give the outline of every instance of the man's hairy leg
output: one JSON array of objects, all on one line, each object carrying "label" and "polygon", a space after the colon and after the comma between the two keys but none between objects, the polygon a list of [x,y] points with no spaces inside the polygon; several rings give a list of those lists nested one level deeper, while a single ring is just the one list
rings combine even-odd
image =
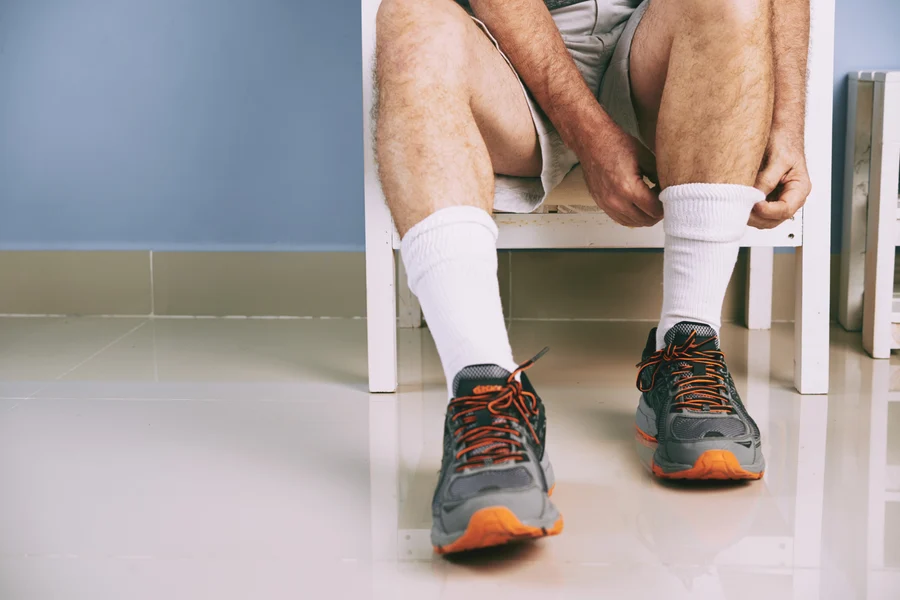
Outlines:
[{"label": "man's hairy leg", "polygon": [[730,183],[752,185],[760,166],[771,123],[774,94],[769,1],[756,0],[653,0],[636,32],[631,55],[631,83],[643,138],[654,146],[662,186],[699,182]]},{"label": "man's hairy leg", "polygon": [[467,365],[494,364],[510,372],[515,368],[502,311],[497,276],[496,227],[490,215],[494,194],[494,173],[517,176],[539,176],[541,169],[541,156],[534,124],[520,84],[500,53],[464,10],[450,0],[383,0],[377,17],[376,74],[379,107],[376,122],[376,151],[383,190],[402,238],[401,250],[411,289],[418,297],[442,361],[450,398],[456,395],[452,381]]},{"label": "man's hairy leg", "polygon": [[533,121],[520,85],[511,69],[484,33],[461,8],[450,0],[383,0],[377,22],[376,76],[378,87],[378,109],[376,129],[376,148],[382,187],[401,236],[423,219],[443,207],[472,206],[491,211],[495,173],[516,176],[539,176],[541,168],[541,156]]},{"label": "man's hairy leg", "polygon": [[764,193],[754,187],[773,118],[773,62],[771,46],[771,0],[653,0],[637,30],[631,56],[632,82],[642,134],[655,145],[664,214],[665,243],[663,307],[656,337],[656,349],[667,348],[657,359],[668,364],[643,385],[654,389],[655,406],[642,405],[643,423],[654,423],[659,444],[653,455],[653,471],[657,476],[688,479],[761,479],[765,468],[758,428],[747,414],[734,387],[723,355],[718,352],[722,304],[753,205],[765,199]]},{"label": "man's hairy leg", "polygon": [[[536,395],[526,396],[527,379],[518,377],[504,321],[497,277],[497,228],[489,213],[494,195],[494,175],[539,176],[541,157],[533,120],[520,84],[499,52],[466,13],[450,0],[383,0],[378,16],[376,61],[380,110],[377,120],[376,148],[383,188],[401,236],[401,251],[412,291],[417,295],[442,362],[450,401],[445,422],[443,460],[433,500],[432,544],[438,553],[456,552],[500,544],[519,538],[554,535],[562,531],[562,519],[548,497],[553,474],[543,455],[544,429],[543,410]],[[511,427],[497,427],[498,422],[528,426],[530,435]],[[501,398],[512,399],[504,406],[495,406]]]},{"label": "man's hairy leg", "polygon": [[643,137],[654,145],[665,216],[664,304],[656,344],[663,347],[667,331],[680,321],[701,322],[719,331],[723,299],[752,206],[765,198],[763,193],[751,187],[756,181],[771,126],[774,95],[770,0],[653,0],[635,34],[630,61],[633,94]]}]

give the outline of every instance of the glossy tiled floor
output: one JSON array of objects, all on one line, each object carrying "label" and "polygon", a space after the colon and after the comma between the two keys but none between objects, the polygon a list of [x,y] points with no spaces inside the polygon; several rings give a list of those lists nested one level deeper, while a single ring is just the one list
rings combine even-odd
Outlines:
[{"label": "glossy tiled floor", "polygon": [[900,401],[900,363],[865,359],[856,336],[834,330],[831,396],[802,398],[791,391],[791,328],[782,324],[769,333],[725,327],[725,349],[749,407],[762,427],[769,466],[763,482],[729,486],[674,486],[654,482],[640,469],[632,449],[633,377],[646,323],[514,322],[511,331],[517,357],[527,357],[547,343],[553,349],[532,371],[549,410],[549,446],[559,479],[555,499],[567,522],[562,537],[450,561],[432,556],[428,538],[430,497],[438,466],[445,391],[428,331],[401,332],[401,393],[375,396],[366,393],[364,320],[256,320],[0,319],[0,599],[11,600],[370,598],[462,599],[531,598],[764,598],[900,598]]}]

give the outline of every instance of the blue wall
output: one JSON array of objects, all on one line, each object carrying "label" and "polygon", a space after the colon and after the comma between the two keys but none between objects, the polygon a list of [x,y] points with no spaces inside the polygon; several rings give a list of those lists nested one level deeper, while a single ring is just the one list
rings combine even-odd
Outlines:
[{"label": "blue wall", "polygon": [[[0,0],[0,248],[296,249],[301,250],[363,249],[359,0]],[[899,0],[837,0],[835,151],[835,190],[841,190],[846,71],[867,68],[900,68]],[[840,205],[835,203],[836,232]]]},{"label": "blue wall", "polygon": [[360,0],[0,0],[0,248],[360,249],[363,243]]}]

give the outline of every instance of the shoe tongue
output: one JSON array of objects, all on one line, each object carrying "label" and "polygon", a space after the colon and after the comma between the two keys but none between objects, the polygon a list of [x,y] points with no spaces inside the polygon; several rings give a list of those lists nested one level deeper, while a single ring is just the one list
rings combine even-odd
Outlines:
[{"label": "shoe tongue", "polygon": [[[665,336],[665,340],[667,344],[673,344],[676,346],[684,345],[692,333],[696,332],[696,337],[694,342],[699,350],[719,350],[720,348],[717,334],[714,329],[707,325],[702,323],[684,321],[677,324],[670,329]],[[694,363],[694,375],[701,375],[707,372],[707,367],[700,363]],[[693,394],[688,394],[684,399],[691,400],[700,397]],[[694,409],[685,409],[694,413]],[[682,375],[679,379],[686,376]],[[698,412],[702,409],[696,409]]]},{"label": "shoe tongue", "polygon": [[684,344],[693,332],[696,332],[696,338],[695,342],[699,347],[700,350],[720,350],[718,338],[714,329],[708,325],[702,323],[683,321],[672,327],[665,335],[665,342],[668,344],[673,344],[677,346]]},{"label": "shoe tongue", "polygon": [[453,384],[453,397],[468,396],[493,391],[491,388],[501,388],[506,385],[511,373],[498,365],[484,364],[465,367],[455,376]]},{"label": "shoe tongue", "polygon": [[[455,376],[453,384],[454,397],[469,396],[496,391],[500,391],[506,386],[511,373],[498,365],[485,364],[465,367]],[[509,426],[509,421],[500,415],[493,415],[486,409],[475,414],[476,421],[464,427],[467,431],[475,427],[490,425]],[[491,444],[474,449],[469,453],[474,456],[494,451],[498,448],[505,446],[512,450],[511,442]],[[495,432],[494,437],[508,438],[509,434],[499,434]]]}]

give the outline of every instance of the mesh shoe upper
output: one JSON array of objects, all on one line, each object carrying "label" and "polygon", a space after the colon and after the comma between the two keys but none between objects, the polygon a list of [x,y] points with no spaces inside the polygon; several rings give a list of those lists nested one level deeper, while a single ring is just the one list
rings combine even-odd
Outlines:
[{"label": "mesh shoe upper", "polygon": [[708,326],[700,323],[680,322],[665,335],[666,349],[655,351],[655,330],[650,334],[638,375],[638,388],[644,393],[646,401],[657,414],[657,440],[687,441],[746,438],[759,438],[759,430],[748,414],[739,397],[719,346],[717,333]]},{"label": "mesh shoe upper", "polygon": [[454,478],[447,490],[448,496],[458,499],[486,492],[505,489],[522,488],[530,486],[534,480],[528,469],[521,467],[507,469],[483,470],[476,473]]},{"label": "mesh shoe upper", "polygon": [[463,369],[454,379],[454,399],[450,402],[445,423],[443,457],[440,481],[435,493],[434,512],[439,515],[439,505],[497,492],[533,489],[546,492],[547,483],[540,463],[543,457],[546,431],[546,416],[543,404],[525,374],[520,372],[518,381],[513,374],[495,365],[475,365]]}]

